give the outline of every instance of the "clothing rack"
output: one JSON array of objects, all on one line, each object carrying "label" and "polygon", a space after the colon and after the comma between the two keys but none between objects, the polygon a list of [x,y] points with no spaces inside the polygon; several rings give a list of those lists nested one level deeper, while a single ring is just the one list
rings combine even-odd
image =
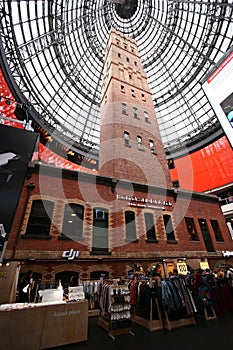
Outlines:
[{"label": "clothing rack", "polygon": [[136,314],[133,317],[133,321],[139,325],[140,325],[150,330],[151,331],[159,330],[164,328],[160,309],[159,308],[157,298],[156,301],[156,305],[157,311],[159,315],[159,319],[157,320],[153,319],[153,307],[152,300],[150,300],[150,315],[149,320],[146,319]]},{"label": "clothing rack", "polygon": [[[162,288],[164,288],[163,292],[164,314],[165,315],[164,320],[164,328],[170,330],[181,327],[186,326],[196,325],[196,323],[193,312],[192,307],[191,309],[192,303],[191,296],[188,292],[185,283],[184,279],[181,277],[173,277],[173,278],[162,281]],[[180,317],[172,319],[171,315],[177,313],[178,315],[180,311]],[[172,279],[175,287],[170,295],[169,294],[169,288],[172,288]],[[174,304],[174,295],[177,300],[177,304]],[[168,300],[164,304],[165,294]],[[169,300],[169,295],[171,298],[171,300]],[[165,284],[168,283],[168,286]],[[191,304],[188,306],[187,304]],[[188,310],[187,312],[184,310]]]},{"label": "clothing rack", "polygon": [[[163,323],[161,310],[158,301],[158,296],[156,296],[153,292],[154,283],[157,283],[151,279],[153,278],[147,278],[143,280],[141,278],[139,281],[135,282],[135,284],[140,283],[145,284],[142,286],[144,290],[149,287],[149,290],[146,291],[149,292],[149,313],[147,318],[147,315],[142,315],[140,311],[143,309],[145,309],[143,305],[140,307],[138,303],[138,301],[134,308],[133,319],[134,322],[150,330],[151,331],[159,330],[164,328]],[[140,294],[139,296],[138,300],[139,298],[140,300]],[[133,288],[133,285],[130,286]]]},{"label": "clothing rack", "polygon": [[126,285],[118,285],[115,283],[108,286],[107,291],[106,289],[107,294],[106,296],[108,300],[108,311],[102,310],[98,319],[98,325],[105,329],[108,333],[109,336],[114,340],[116,336],[124,334],[129,334],[134,335],[131,329],[132,322],[131,317],[130,311],[129,296],[129,291]]}]

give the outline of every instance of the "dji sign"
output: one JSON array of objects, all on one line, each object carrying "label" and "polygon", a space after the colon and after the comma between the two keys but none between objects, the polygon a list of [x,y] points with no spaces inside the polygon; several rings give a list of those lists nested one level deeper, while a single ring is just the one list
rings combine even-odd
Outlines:
[{"label": "dji sign", "polygon": [[63,251],[62,256],[62,258],[66,258],[68,260],[73,260],[77,257],[79,256],[79,251],[73,250],[75,249],[71,249],[67,251]]}]

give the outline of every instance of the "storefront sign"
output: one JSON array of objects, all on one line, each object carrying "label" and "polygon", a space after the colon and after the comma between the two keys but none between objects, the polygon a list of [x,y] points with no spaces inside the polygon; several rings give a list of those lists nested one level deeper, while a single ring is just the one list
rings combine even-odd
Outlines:
[{"label": "storefront sign", "polygon": [[202,261],[204,262],[200,262],[200,268],[203,270],[209,269],[209,265],[207,261]]},{"label": "storefront sign", "polygon": [[233,256],[233,251],[222,251],[222,253],[224,257],[228,257]]},{"label": "storefront sign", "polygon": [[63,251],[62,256],[63,258],[67,258],[69,260],[73,260],[77,257],[79,256],[79,251],[73,250],[75,249],[71,249],[68,251]]},{"label": "storefront sign", "polygon": [[178,274],[185,275],[188,273],[187,266],[186,262],[177,262],[177,266]]},{"label": "storefront sign", "polygon": [[129,195],[125,195],[117,194],[117,199],[120,200],[128,201],[129,202],[128,205],[130,206],[146,208],[157,209],[164,209],[164,207],[171,207],[174,205],[169,201],[165,200],[148,198],[133,196]]}]

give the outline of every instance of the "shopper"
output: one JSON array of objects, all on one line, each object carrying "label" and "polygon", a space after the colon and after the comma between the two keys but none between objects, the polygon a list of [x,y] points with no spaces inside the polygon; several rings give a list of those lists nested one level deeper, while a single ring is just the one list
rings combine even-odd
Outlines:
[{"label": "shopper", "polygon": [[73,287],[78,286],[78,278],[76,274],[75,274],[71,276],[70,279],[70,287]]},{"label": "shopper", "polygon": [[33,272],[32,270],[28,270],[28,271],[21,279],[19,283],[19,289],[18,287],[19,293],[18,301],[21,302],[29,302],[33,301],[34,283],[35,283],[33,279]]},{"label": "shopper", "polygon": [[233,268],[229,267],[227,270],[226,275],[226,277],[232,292],[233,292]]}]

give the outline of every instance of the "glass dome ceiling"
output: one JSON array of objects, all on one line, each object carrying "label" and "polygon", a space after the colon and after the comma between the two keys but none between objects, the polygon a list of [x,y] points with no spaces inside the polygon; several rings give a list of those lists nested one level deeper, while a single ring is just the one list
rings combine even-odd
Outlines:
[{"label": "glass dome ceiling", "polygon": [[1,29],[1,55],[2,69],[17,103],[16,113],[19,117],[24,114],[26,108],[35,130],[47,135],[51,135],[56,147],[72,150],[78,157],[98,160],[101,84],[103,76],[104,51],[111,27],[136,40],[144,69],[146,71],[163,142],[168,157],[177,157],[193,151],[212,141],[221,135],[222,131],[216,116],[203,91],[200,82],[203,78],[217,63],[233,44],[233,1],[140,0],[29,0],[4,1],[0,0]]}]

